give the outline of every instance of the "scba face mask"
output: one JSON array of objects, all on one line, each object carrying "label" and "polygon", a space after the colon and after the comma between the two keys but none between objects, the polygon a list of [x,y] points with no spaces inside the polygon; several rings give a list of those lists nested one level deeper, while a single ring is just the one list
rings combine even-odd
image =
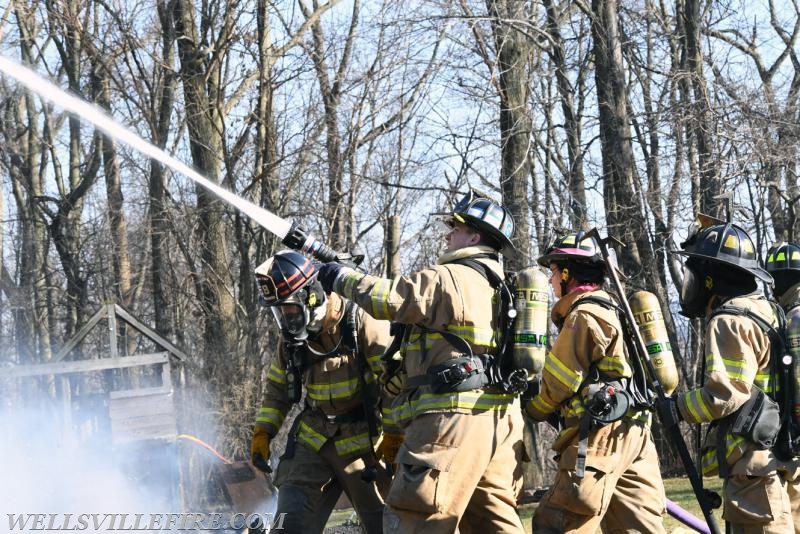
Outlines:
[{"label": "scba face mask", "polygon": [[310,317],[309,311],[303,304],[294,302],[286,302],[272,307],[271,308],[273,315],[279,324],[284,336],[297,340],[305,340],[308,336],[307,327]]},{"label": "scba face mask", "polygon": [[690,318],[698,318],[705,315],[707,305],[712,294],[713,284],[713,280],[709,275],[702,272],[699,266],[691,264],[687,261],[683,268],[683,281],[680,293],[680,302],[682,314]]},{"label": "scba face mask", "polygon": [[303,340],[307,338],[309,332],[316,333],[321,330],[323,320],[326,314],[326,295],[317,282],[310,286],[300,290],[290,297],[279,304],[271,307],[273,315],[279,324],[284,335],[295,340]]}]

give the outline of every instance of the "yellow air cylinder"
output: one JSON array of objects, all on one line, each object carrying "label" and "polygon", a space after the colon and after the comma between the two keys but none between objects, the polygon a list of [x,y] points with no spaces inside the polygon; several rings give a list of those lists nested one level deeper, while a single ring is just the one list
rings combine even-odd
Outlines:
[{"label": "yellow air cylinder", "polygon": [[529,379],[542,371],[547,349],[547,337],[549,318],[549,281],[546,275],[537,267],[531,267],[517,272],[516,281],[517,291],[515,306],[517,313],[514,331],[514,344],[513,359],[515,368],[527,370]]},{"label": "yellow air cylinder", "polygon": [[652,363],[658,380],[667,395],[672,395],[679,383],[679,376],[662,311],[658,299],[653,293],[646,291],[638,291],[628,300],[639,330]]}]

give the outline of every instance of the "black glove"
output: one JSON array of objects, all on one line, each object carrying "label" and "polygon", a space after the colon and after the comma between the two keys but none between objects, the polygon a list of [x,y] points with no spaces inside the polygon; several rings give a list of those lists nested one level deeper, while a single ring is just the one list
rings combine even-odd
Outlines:
[{"label": "black glove", "polygon": [[683,419],[677,405],[677,400],[673,397],[663,397],[655,399],[655,408],[662,424],[666,428],[670,428],[676,426]]},{"label": "black glove", "polygon": [[330,293],[334,291],[334,285],[335,281],[343,269],[350,269],[337,262],[330,262],[321,265],[318,269],[318,273],[317,278],[326,293]]}]

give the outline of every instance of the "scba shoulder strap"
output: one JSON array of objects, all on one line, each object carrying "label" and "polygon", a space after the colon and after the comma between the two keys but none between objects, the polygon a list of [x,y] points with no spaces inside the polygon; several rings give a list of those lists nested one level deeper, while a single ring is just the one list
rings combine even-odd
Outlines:
[{"label": "scba shoulder strap", "polygon": [[749,401],[738,410],[720,421],[718,431],[717,457],[720,473],[724,472],[726,466],[724,454],[724,436],[730,429],[734,434],[744,437],[761,449],[771,449],[780,459],[789,460],[800,454],[800,438],[793,422],[792,410],[797,393],[793,379],[793,356],[787,353],[787,343],[785,338],[786,316],[782,308],[770,302],[771,307],[778,321],[777,329],[759,314],[743,307],[723,304],[711,313],[709,319],[725,314],[750,318],[770,339],[770,379],[771,391],[764,392],[754,385],[755,392]]},{"label": "scba shoulder strap", "polygon": [[[634,345],[634,337],[630,331],[621,332],[623,339],[627,359],[633,371],[633,376],[629,378],[619,377],[625,387],[624,391],[631,397],[631,408],[647,409],[652,406],[652,393],[649,389],[644,369],[636,356],[637,352]],[[568,310],[567,315],[580,306],[586,304],[595,304],[615,312],[623,329],[637,328],[637,325],[629,325],[622,308],[613,300],[596,295],[587,295],[573,302]]]},{"label": "scba shoulder strap", "polygon": [[[579,396],[586,387],[587,392],[585,397],[581,399],[585,412],[579,423],[579,437],[575,471],[577,477],[581,478],[585,477],[586,460],[588,452],[588,437],[591,430],[621,419],[626,416],[630,408],[649,405],[644,395],[638,392],[635,380],[623,377],[613,377],[606,376],[597,369],[596,364],[592,364],[586,377],[578,389]],[[567,315],[582,305],[595,304],[612,311],[616,312],[622,324],[622,310],[614,301],[595,295],[587,295],[573,302],[568,310]],[[628,341],[626,337],[626,348],[629,352]],[[633,364],[634,370],[641,369]]]},{"label": "scba shoulder strap", "polygon": [[621,311],[620,307],[613,301],[596,295],[587,295],[573,302],[568,310],[567,315],[579,306],[585,304],[592,303],[597,304],[609,310],[617,311],[618,315]]},{"label": "scba shoulder strap", "polygon": [[487,364],[485,372],[488,377],[488,384],[496,386],[509,393],[522,393],[527,387],[528,372],[524,369],[517,369],[514,364],[514,331],[517,312],[515,306],[515,296],[516,290],[514,273],[509,273],[507,277],[502,277],[488,265],[477,260],[483,258],[498,259],[493,255],[486,254],[452,261],[448,264],[459,264],[472,268],[486,280],[498,295],[496,315],[500,337],[496,354]]}]

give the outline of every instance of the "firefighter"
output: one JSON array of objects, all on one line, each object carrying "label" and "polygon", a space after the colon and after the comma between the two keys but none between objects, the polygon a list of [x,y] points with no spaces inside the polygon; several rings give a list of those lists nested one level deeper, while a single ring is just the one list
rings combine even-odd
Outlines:
[{"label": "firefighter", "polygon": [[533,531],[537,533],[561,533],[628,532],[653,533],[664,532],[665,494],[656,450],[650,433],[650,413],[642,401],[642,391],[636,391],[633,366],[624,349],[624,332],[613,299],[602,289],[606,274],[605,263],[593,239],[584,237],[584,232],[578,231],[557,238],[536,261],[550,272],[550,284],[557,299],[550,317],[560,332],[545,360],[538,391],[524,406],[526,414],[536,421],[556,421],[560,431],[552,447],[557,454],[558,470],[554,481],[543,497],[533,517]]},{"label": "firefighter", "polygon": [[[797,313],[800,305],[800,244],[783,242],[775,245],[768,250],[766,264],[766,270],[774,279],[773,294],[788,317],[792,312]],[[784,459],[785,463],[779,470],[779,474],[784,478],[791,506],[795,534],[800,534],[800,458],[796,456]],[[800,372],[793,368],[795,382],[793,392],[795,396],[800,395],[800,386],[797,382]],[[796,406],[800,403],[796,397],[791,402]],[[795,357],[794,366],[800,365],[793,351]],[[795,421],[798,415],[794,413]]]},{"label": "firefighter", "polygon": [[[679,295],[682,314],[690,318],[706,318],[703,348],[705,357],[702,387],[656,401],[663,424],[673,426],[682,420],[692,424],[711,423],[701,451],[702,472],[706,476],[718,475],[723,481],[723,516],[731,533],[790,533],[794,531],[786,485],[777,469],[779,462],[762,437],[777,434],[778,417],[769,417],[769,402],[750,403],[751,400],[764,399],[763,393],[774,394],[777,383],[771,376],[771,345],[768,333],[758,322],[774,327],[778,325],[778,318],[771,304],[759,289],[759,282],[771,284],[773,279],[759,264],[753,242],[747,232],[737,225],[701,217],[691,228],[688,237],[674,253],[686,257],[683,266],[683,280]],[[740,416],[750,420],[752,433],[732,430],[741,421]],[[758,404],[766,409],[759,415],[751,408]]]},{"label": "firefighter", "polygon": [[375,318],[391,320],[400,325],[402,366],[406,376],[404,387],[393,403],[394,420],[404,429],[404,440],[396,456],[397,468],[387,499],[383,530],[403,533],[524,532],[515,507],[522,490],[523,422],[516,396],[498,390],[484,371],[499,350],[496,333],[499,318],[494,301],[495,291],[488,280],[485,268],[503,277],[498,254],[515,254],[511,239],[515,225],[507,208],[472,189],[442,218],[446,225],[445,250],[434,265],[392,280],[363,274],[338,264],[326,264],[319,269],[322,286],[355,301]]},{"label": "firefighter", "polygon": [[375,320],[351,303],[335,294],[326,294],[317,280],[317,269],[309,259],[295,251],[278,252],[254,271],[262,294],[262,302],[269,307],[281,330],[279,349],[268,370],[263,404],[258,413],[251,448],[251,458],[254,465],[265,471],[269,471],[270,443],[276,436],[293,404],[301,402],[302,384],[306,390],[302,409],[290,429],[285,452],[280,459],[274,481],[278,489],[277,517],[284,512],[283,530],[304,534],[323,531],[326,521],[343,490],[347,495],[367,533],[382,533],[382,512],[390,478],[372,450],[380,428],[377,416],[379,360],[390,339],[387,322]]}]

